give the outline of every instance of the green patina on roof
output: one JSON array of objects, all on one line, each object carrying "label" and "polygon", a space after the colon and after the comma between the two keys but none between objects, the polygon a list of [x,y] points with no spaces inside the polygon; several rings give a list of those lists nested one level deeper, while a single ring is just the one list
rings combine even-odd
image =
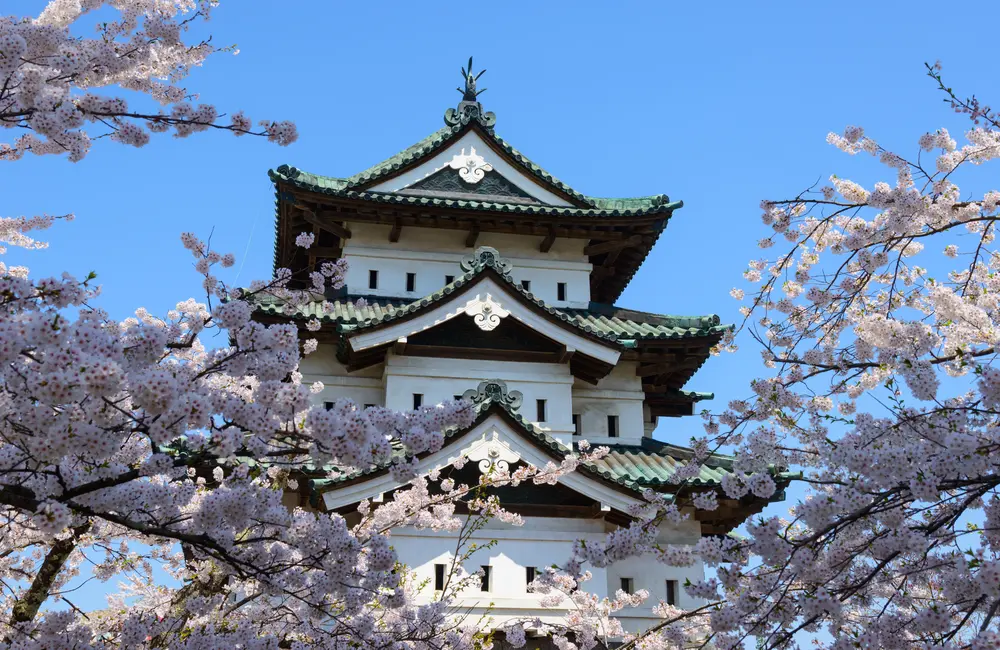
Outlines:
[{"label": "green patina on roof", "polygon": [[732,325],[721,325],[718,315],[694,316],[674,316],[650,314],[604,305],[594,305],[592,309],[583,310],[552,307],[536,297],[513,279],[509,272],[510,265],[493,248],[481,247],[475,254],[462,261],[466,272],[441,289],[415,301],[372,298],[363,306],[347,298],[315,302],[288,311],[283,304],[276,302],[264,302],[258,308],[264,313],[283,317],[308,320],[314,318],[322,322],[335,324],[340,332],[353,332],[385,324],[431,307],[490,271],[503,280],[508,290],[551,316],[591,336],[628,348],[640,340],[676,339],[718,336],[731,329]]},{"label": "green patina on roof", "polygon": [[[640,492],[647,487],[657,488],[680,487],[682,482],[672,479],[676,473],[693,455],[693,450],[643,438],[642,444],[609,446],[610,452],[599,460],[580,464],[580,470],[607,482]],[[480,424],[493,414],[500,415],[515,425],[517,429],[537,445],[548,450],[559,459],[574,451],[516,412],[520,396],[516,391],[508,392],[502,380],[482,381],[478,388],[466,392],[464,397],[473,403],[477,413],[473,423],[467,427],[445,430],[446,445]],[[700,475],[682,483],[687,487],[718,487],[724,475],[732,473],[732,457],[714,453],[701,467]],[[333,478],[315,479],[310,483],[315,493],[334,489],[342,483],[385,472],[392,465],[392,461],[344,474]],[[502,386],[491,398],[489,388],[495,385]],[[403,458],[403,450],[398,448],[396,457]],[[508,394],[516,394],[514,401],[507,398]]]},{"label": "green patina on roof", "polygon": [[[559,192],[574,199],[583,206],[596,207],[599,201],[620,201],[620,199],[599,199],[581,194],[564,183],[494,133],[493,128],[473,119],[444,127],[398,153],[354,175],[342,178],[321,176],[300,172],[302,180],[306,185],[324,189],[343,190],[362,189],[405,168],[412,166],[433,155],[463,135],[475,126],[479,134],[490,143],[505,153],[525,172],[551,186]],[[293,169],[283,165],[276,170],[281,173],[283,169]],[[628,199],[634,201],[641,199]]]},{"label": "green patina on roof", "polygon": [[[671,202],[666,194],[641,197],[619,198],[591,197],[578,192],[541,167],[496,134],[492,125],[495,118],[484,119],[481,106],[477,104],[471,115],[462,115],[456,118],[453,110],[446,114],[447,125],[400,152],[356,174],[346,177],[328,177],[307,172],[288,165],[281,165],[275,170],[268,170],[272,181],[284,181],[301,188],[322,193],[387,202],[535,213],[558,214],[577,216],[633,216],[662,212],[669,212],[682,206],[682,201]],[[562,194],[574,200],[577,205],[571,207],[537,206],[491,201],[463,200],[408,196],[370,190],[370,186],[407,168],[414,166],[444,149],[471,129],[475,129],[487,142],[508,156],[524,172],[540,180]]]},{"label": "green patina on roof", "polygon": [[416,196],[359,189],[348,179],[322,176],[306,172],[285,164],[267,172],[273,182],[285,182],[299,188],[323,194],[383,203],[441,207],[535,215],[551,215],[573,217],[634,217],[658,214],[668,215],[684,205],[681,201],[671,202],[666,195],[632,198],[607,198],[585,197],[593,205],[588,207],[566,207],[506,202],[491,200],[458,199],[438,197]]}]

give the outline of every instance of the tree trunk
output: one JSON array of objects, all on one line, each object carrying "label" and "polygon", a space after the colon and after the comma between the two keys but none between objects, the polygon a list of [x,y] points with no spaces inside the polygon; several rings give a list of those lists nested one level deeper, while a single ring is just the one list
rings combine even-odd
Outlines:
[{"label": "tree trunk", "polygon": [[10,625],[32,621],[37,614],[41,606],[49,596],[50,590],[63,566],[75,548],[80,538],[90,530],[91,522],[87,522],[71,529],[72,535],[65,539],[57,540],[51,547],[30,587],[14,605]]}]

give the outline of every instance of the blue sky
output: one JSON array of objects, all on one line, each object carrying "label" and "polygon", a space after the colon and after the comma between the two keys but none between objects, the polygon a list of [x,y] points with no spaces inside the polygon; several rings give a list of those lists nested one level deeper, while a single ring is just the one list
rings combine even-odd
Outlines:
[{"label": "blue sky", "polygon": [[[45,252],[11,255],[9,261],[28,264],[36,274],[97,271],[105,292],[99,303],[120,319],[142,305],[157,313],[198,292],[198,279],[177,236],[187,229],[212,238],[218,248],[241,258],[239,282],[270,275],[273,239],[273,192],[265,171],[284,162],[326,175],[349,175],[391,155],[441,126],[443,111],[458,102],[459,69],[471,53],[487,72],[480,81],[484,106],[498,115],[496,132],[571,186],[590,195],[625,196],[665,193],[685,203],[620,301],[623,306],[662,313],[719,313],[727,323],[738,319],[737,303],[728,296],[766,231],[758,219],[760,199],[787,197],[833,173],[848,176],[873,169],[869,162],[849,158],[823,142],[827,131],[858,123],[883,143],[911,153],[921,132],[946,125],[959,132],[967,123],[951,114],[923,70],[923,61],[943,60],[947,80],[958,90],[988,94],[994,70],[983,40],[947,36],[968,29],[967,20],[989,24],[1000,11],[980,4],[966,17],[956,5],[943,17],[937,5],[882,3],[609,3],[587,2],[421,3],[224,1],[209,25],[216,44],[238,43],[239,56],[220,55],[190,77],[188,87],[226,112],[243,108],[252,118],[292,119],[300,127],[300,141],[285,150],[259,140],[209,132],[183,140],[161,136],[141,150],[100,141],[81,164],[44,156],[4,165],[0,181],[3,215],[75,212],[77,220],[44,233],[52,247]],[[747,380],[761,372],[757,350],[746,340],[742,352],[711,360],[687,387],[717,392],[716,408],[747,392]],[[680,442],[701,431],[698,417],[663,422],[657,436]],[[32,14],[45,3],[33,0],[5,4],[7,12]]]}]

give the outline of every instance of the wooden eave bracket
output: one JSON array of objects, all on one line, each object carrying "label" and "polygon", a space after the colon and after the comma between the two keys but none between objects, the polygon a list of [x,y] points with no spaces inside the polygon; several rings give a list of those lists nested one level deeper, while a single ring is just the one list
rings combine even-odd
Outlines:
[{"label": "wooden eave bracket", "polygon": [[307,222],[334,235],[343,240],[350,239],[352,235],[351,231],[345,226],[343,226],[330,220],[322,219],[311,209],[301,204],[296,204],[296,207],[302,212],[304,217]]}]

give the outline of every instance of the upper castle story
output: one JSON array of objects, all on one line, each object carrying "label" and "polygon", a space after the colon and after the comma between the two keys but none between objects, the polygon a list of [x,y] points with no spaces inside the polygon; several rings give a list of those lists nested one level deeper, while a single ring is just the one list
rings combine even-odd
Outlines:
[{"label": "upper castle story", "polygon": [[[445,112],[445,126],[417,143],[362,172],[346,177],[321,176],[285,165],[269,173],[277,189],[278,226],[275,251],[275,268],[299,269],[323,260],[344,257],[349,261],[348,294],[415,299],[439,289],[459,273],[459,260],[480,245],[493,247],[514,263],[516,280],[524,282],[533,295],[553,305],[585,309],[592,302],[610,305],[618,298],[681,204],[664,194],[630,198],[603,198],[584,195],[562,182],[498,136],[495,131],[496,115],[483,109],[470,69],[461,103]],[[304,230],[315,232],[318,240],[315,248],[305,252],[294,245],[295,237]]]},{"label": "upper castle story", "polygon": [[[580,194],[495,134],[496,115],[483,109],[470,62],[461,103],[445,112],[445,126],[407,149],[360,173],[344,177],[322,176],[285,165],[269,172],[276,189],[275,268],[288,268],[304,279],[326,261],[345,258],[349,265],[344,290],[322,297],[332,305],[288,313],[280,304],[265,305],[259,319],[319,318],[324,328],[310,335],[326,346],[323,376],[365,373],[381,382],[381,394],[356,395],[359,402],[410,409],[419,399],[446,400],[487,379],[500,378],[524,394],[536,421],[568,441],[575,435],[636,440],[649,436],[659,416],[692,415],[697,402],[711,395],[683,389],[727,330],[716,316],[671,316],[634,311],[614,305],[682,203],[662,194],[630,198],[602,198]],[[305,249],[294,244],[302,231],[315,234],[314,245]],[[514,367],[539,363],[529,378]],[[560,377],[545,384],[534,380],[547,373]],[[558,382],[559,394],[546,393]]]}]

